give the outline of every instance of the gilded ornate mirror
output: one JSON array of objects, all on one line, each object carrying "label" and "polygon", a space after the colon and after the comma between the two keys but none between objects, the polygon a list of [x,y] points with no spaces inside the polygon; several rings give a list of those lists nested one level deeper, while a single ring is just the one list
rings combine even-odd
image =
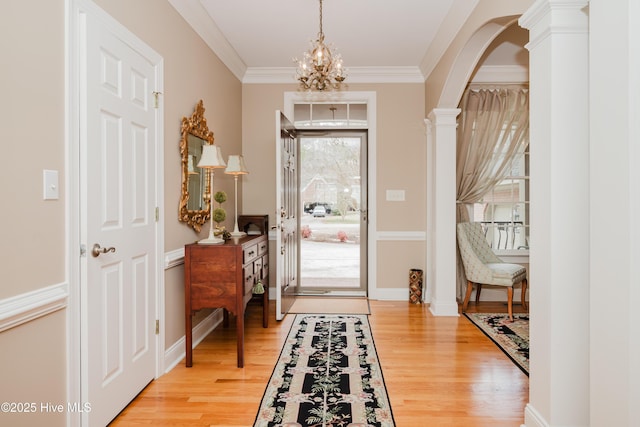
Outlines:
[{"label": "gilded ornate mirror", "polygon": [[199,100],[190,119],[184,116],[182,120],[180,145],[182,178],[181,195],[179,209],[179,220],[185,222],[198,233],[202,226],[209,217],[210,213],[210,197],[208,189],[208,180],[206,170],[196,167],[202,154],[202,148],[204,144],[214,144],[213,132],[209,131],[204,114],[203,100]]}]

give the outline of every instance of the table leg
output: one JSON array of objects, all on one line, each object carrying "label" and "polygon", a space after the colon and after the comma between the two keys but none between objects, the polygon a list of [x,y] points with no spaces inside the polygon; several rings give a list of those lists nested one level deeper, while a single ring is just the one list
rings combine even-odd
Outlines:
[{"label": "table leg", "polygon": [[244,315],[243,310],[239,310],[241,311],[236,315],[237,342],[237,367],[241,369],[244,365]]},{"label": "table leg", "polygon": [[185,324],[186,358],[186,367],[192,367],[192,316],[190,312],[187,312],[185,318]]},{"label": "table leg", "polygon": [[225,308],[223,308],[223,326],[224,328],[228,328],[229,324],[229,311]]},{"label": "table leg", "polygon": [[268,288],[267,286],[263,295],[263,328],[268,328],[269,307]]}]

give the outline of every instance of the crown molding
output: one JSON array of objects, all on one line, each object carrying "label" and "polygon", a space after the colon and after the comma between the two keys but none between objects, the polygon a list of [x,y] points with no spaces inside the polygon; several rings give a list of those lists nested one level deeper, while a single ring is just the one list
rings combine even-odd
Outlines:
[{"label": "crown molding", "polygon": [[169,2],[210,48],[236,77],[241,81],[246,72],[247,67],[235,50],[229,43],[221,31],[210,18],[208,13],[199,0],[168,0]]},{"label": "crown molding", "polygon": [[[244,84],[297,84],[295,77],[295,67],[248,67],[229,43],[224,35],[211,19],[200,0],[168,0],[172,6],[194,30],[235,76]],[[356,84],[413,83],[424,83],[426,79],[424,71],[430,72],[433,66],[428,64],[440,57],[443,52],[433,53],[428,55],[420,66],[353,67],[347,67],[347,75],[346,86],[350,83]],[[514,82],[528,81],[528,69],[524,71],[513,66],[487,66],[480,68],[473,81],[487,83]],[[468,15],[479,0],[475,0],[466,4],[462,11],[458,10],[456,14]],[[459,2],[468,2],[468,0],[455,0]]]},{"label": "crown molding", "polygon": [[[347,78],[344,84],[355,83],[424,83],[425,79],[419,68],[420,67],[347,67]],[[286,83],[298,84],[295,79],[296,71],[295,67],[249,67],[241,80],[243,84],[288,84]]]}]

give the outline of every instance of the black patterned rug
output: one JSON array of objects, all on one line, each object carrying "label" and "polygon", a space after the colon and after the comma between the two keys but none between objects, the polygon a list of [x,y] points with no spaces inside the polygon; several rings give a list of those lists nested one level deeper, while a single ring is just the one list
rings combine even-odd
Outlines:
[{"label": "black patterned rug", "polygon": [[286,427],[302,426],[307,427],[391,427],[395,425],[367,316],[363,315],[315,315],[305,314],[296,316],[266,389],[253,427],[279,426]]},{"label": "black patterned rug", "polygon": [[504,313],[465,313],[465,316],[468,318],[482,331],[528,376],[529,374],[529,314],[514,314],[514,320],[512,323],[508,322],[508,316]]}]

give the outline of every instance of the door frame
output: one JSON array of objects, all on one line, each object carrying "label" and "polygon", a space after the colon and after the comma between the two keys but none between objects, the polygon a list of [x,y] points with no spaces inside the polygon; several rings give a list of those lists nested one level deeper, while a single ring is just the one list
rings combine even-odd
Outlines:
[{"label": "door frame", "polygon": [[[284,112],[287,117],[294,118],[294,103],[330,102],[341,103],[367,103],[367,132],[368,136],[367,153],[367,198],[368,204],[367,217],[368,221],[367,228],[367,296],[371,299],[378,299],[382,296],[377,289],[377,242],[378,238],[377,231],[377,184],[375,179],[377,174],[377,153],[376,144],[377,140],[376,105],[376,92],[362,91],[347,91],[343,92],[284,92]],[[348,128],[332,127],[331,130],[350,129]]]},{"label": "door frame", "polygon": [[[90,0],[65,0],[65,68],[65,168],[66,210],[65,227],[68,231],[65,242],[66,264],[67,275],[69,279],[69,298],[67,312],[67,401],[84,403],[82,399],[82,382],[85,374],[81,372],[81,329],[82,283],[81,270],[82,258],[86,256],[87,242],[81,242],[81,229],[87,225],[82,223],[80,212],[81,208],[81,178],[86,167],[82,161],[80,131],[84,125],[83,113],[80,104],[82,74],[80,69],[83,41],[81,27],[81,15],[90,15],[96,18],[106,27],[155,64],[157,75],[157,92],[163,93],[164,78],[163,73],[163,58],[134,34]],[[156,118],[156,156],[154,160],[156,171],[156,204],[160,214],[156,222],[156,288],[155,313],[160,325],[164,325],[165,310],[164,293],[164,208],[164,108],[160,98],[155,110]],[[155,350],[155,379],[164,373],[164,344],[165,340],[164,327],[160,327],[153,346]],[[68,413],[67,426],[81,426],[83,422],[83,412]],[[100,402],[87,402],[94,406]]]}]

